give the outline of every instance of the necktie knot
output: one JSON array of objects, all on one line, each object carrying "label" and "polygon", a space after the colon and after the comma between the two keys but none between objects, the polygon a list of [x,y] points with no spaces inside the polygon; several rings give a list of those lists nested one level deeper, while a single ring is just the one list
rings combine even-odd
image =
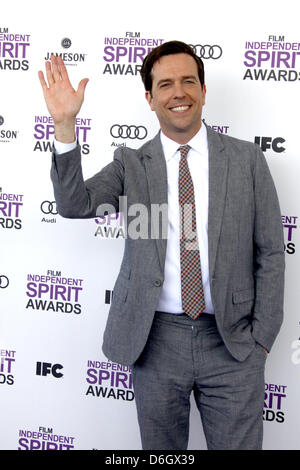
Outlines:
[{"label": "necktie knot", "polygon": [[181,156],[186,158],[188,153],[191,148],[187,143],[186,145],[180,146],[178,150],[180,151]]}]

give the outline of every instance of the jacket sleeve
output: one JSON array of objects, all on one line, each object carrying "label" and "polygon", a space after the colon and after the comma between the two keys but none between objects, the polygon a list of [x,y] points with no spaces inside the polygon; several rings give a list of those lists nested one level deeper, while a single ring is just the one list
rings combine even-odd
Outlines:
[{"label": "jacket sleeve", "polygon": [[82,172],[80,144],[75,149],[60,155],[53,153],[52,158],[51,176],[58,213],[62,216],[68,218],[91,218],[100,215],[98,211],[100,205],[106,204],[112,206],[112,210],[107,212],[119,211],[119,197],[123,191],[123,181],[124,169],[121,152],[116,152],[113,161],[102,169],[92,177],[84,181]]},{"label": "jacket sleeve", "polygon": [[264,155],[258,146],[256,148],[256,161],[254,175],[255,209],[254,238],[254,247],[255,251],[254,264],[255,287],[256,289],[252,332],[254,339],[269,351],[273,344],[281,326],[283,319],[284,287],[284,275],[285,267],[284,244],[283,230],[279,203],[274,183]]}]

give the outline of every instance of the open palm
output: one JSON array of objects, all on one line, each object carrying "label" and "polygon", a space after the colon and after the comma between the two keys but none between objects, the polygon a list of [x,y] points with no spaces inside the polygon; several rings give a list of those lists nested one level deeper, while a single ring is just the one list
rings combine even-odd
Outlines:
[{"label": "open palm", "polygon": [[53,55],[51,57],[51,62],[46,62],[46,71],[47,83],[41,70],[38,74],[43,91],[48,110],[53,119],[54,124],[69,123],[74,122],[76,116],[79,112],[83,102],[85,89],[88,79],[86,78],[81,80],[76,91],[72,86],[64,63],[61,57],[57,57]]}]

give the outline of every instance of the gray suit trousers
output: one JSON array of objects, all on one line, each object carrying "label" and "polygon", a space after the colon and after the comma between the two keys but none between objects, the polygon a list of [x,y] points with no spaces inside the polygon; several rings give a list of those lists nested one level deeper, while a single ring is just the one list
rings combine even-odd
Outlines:
[{"label": "gray suit trousers", "polygon": [[185,314],[179,315],[157,312],[153,324],[145,349],[133,367],[133,381],[143,449],[152,450],[187,450],[189,433],[190,398],[192,391],[201,416],[203,428],[209,450],[229,450],[262,449],[262,444],[264,391],[264,374],[266,355],[262,346],[258,344],[244,361],[237,361],[227,350],[218,332],[214,316],[205,313],[196,320],[192,320]]}]

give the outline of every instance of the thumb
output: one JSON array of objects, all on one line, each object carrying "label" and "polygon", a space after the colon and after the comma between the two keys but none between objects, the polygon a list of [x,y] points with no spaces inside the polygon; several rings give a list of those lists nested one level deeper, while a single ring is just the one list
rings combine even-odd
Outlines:
[{"label": "thumb", "polygon": [[85,79],[82,79],[79,83],[77,91],[81,96],[83,98],[86,86],[89,80],[88,78],[83,78]]}]

